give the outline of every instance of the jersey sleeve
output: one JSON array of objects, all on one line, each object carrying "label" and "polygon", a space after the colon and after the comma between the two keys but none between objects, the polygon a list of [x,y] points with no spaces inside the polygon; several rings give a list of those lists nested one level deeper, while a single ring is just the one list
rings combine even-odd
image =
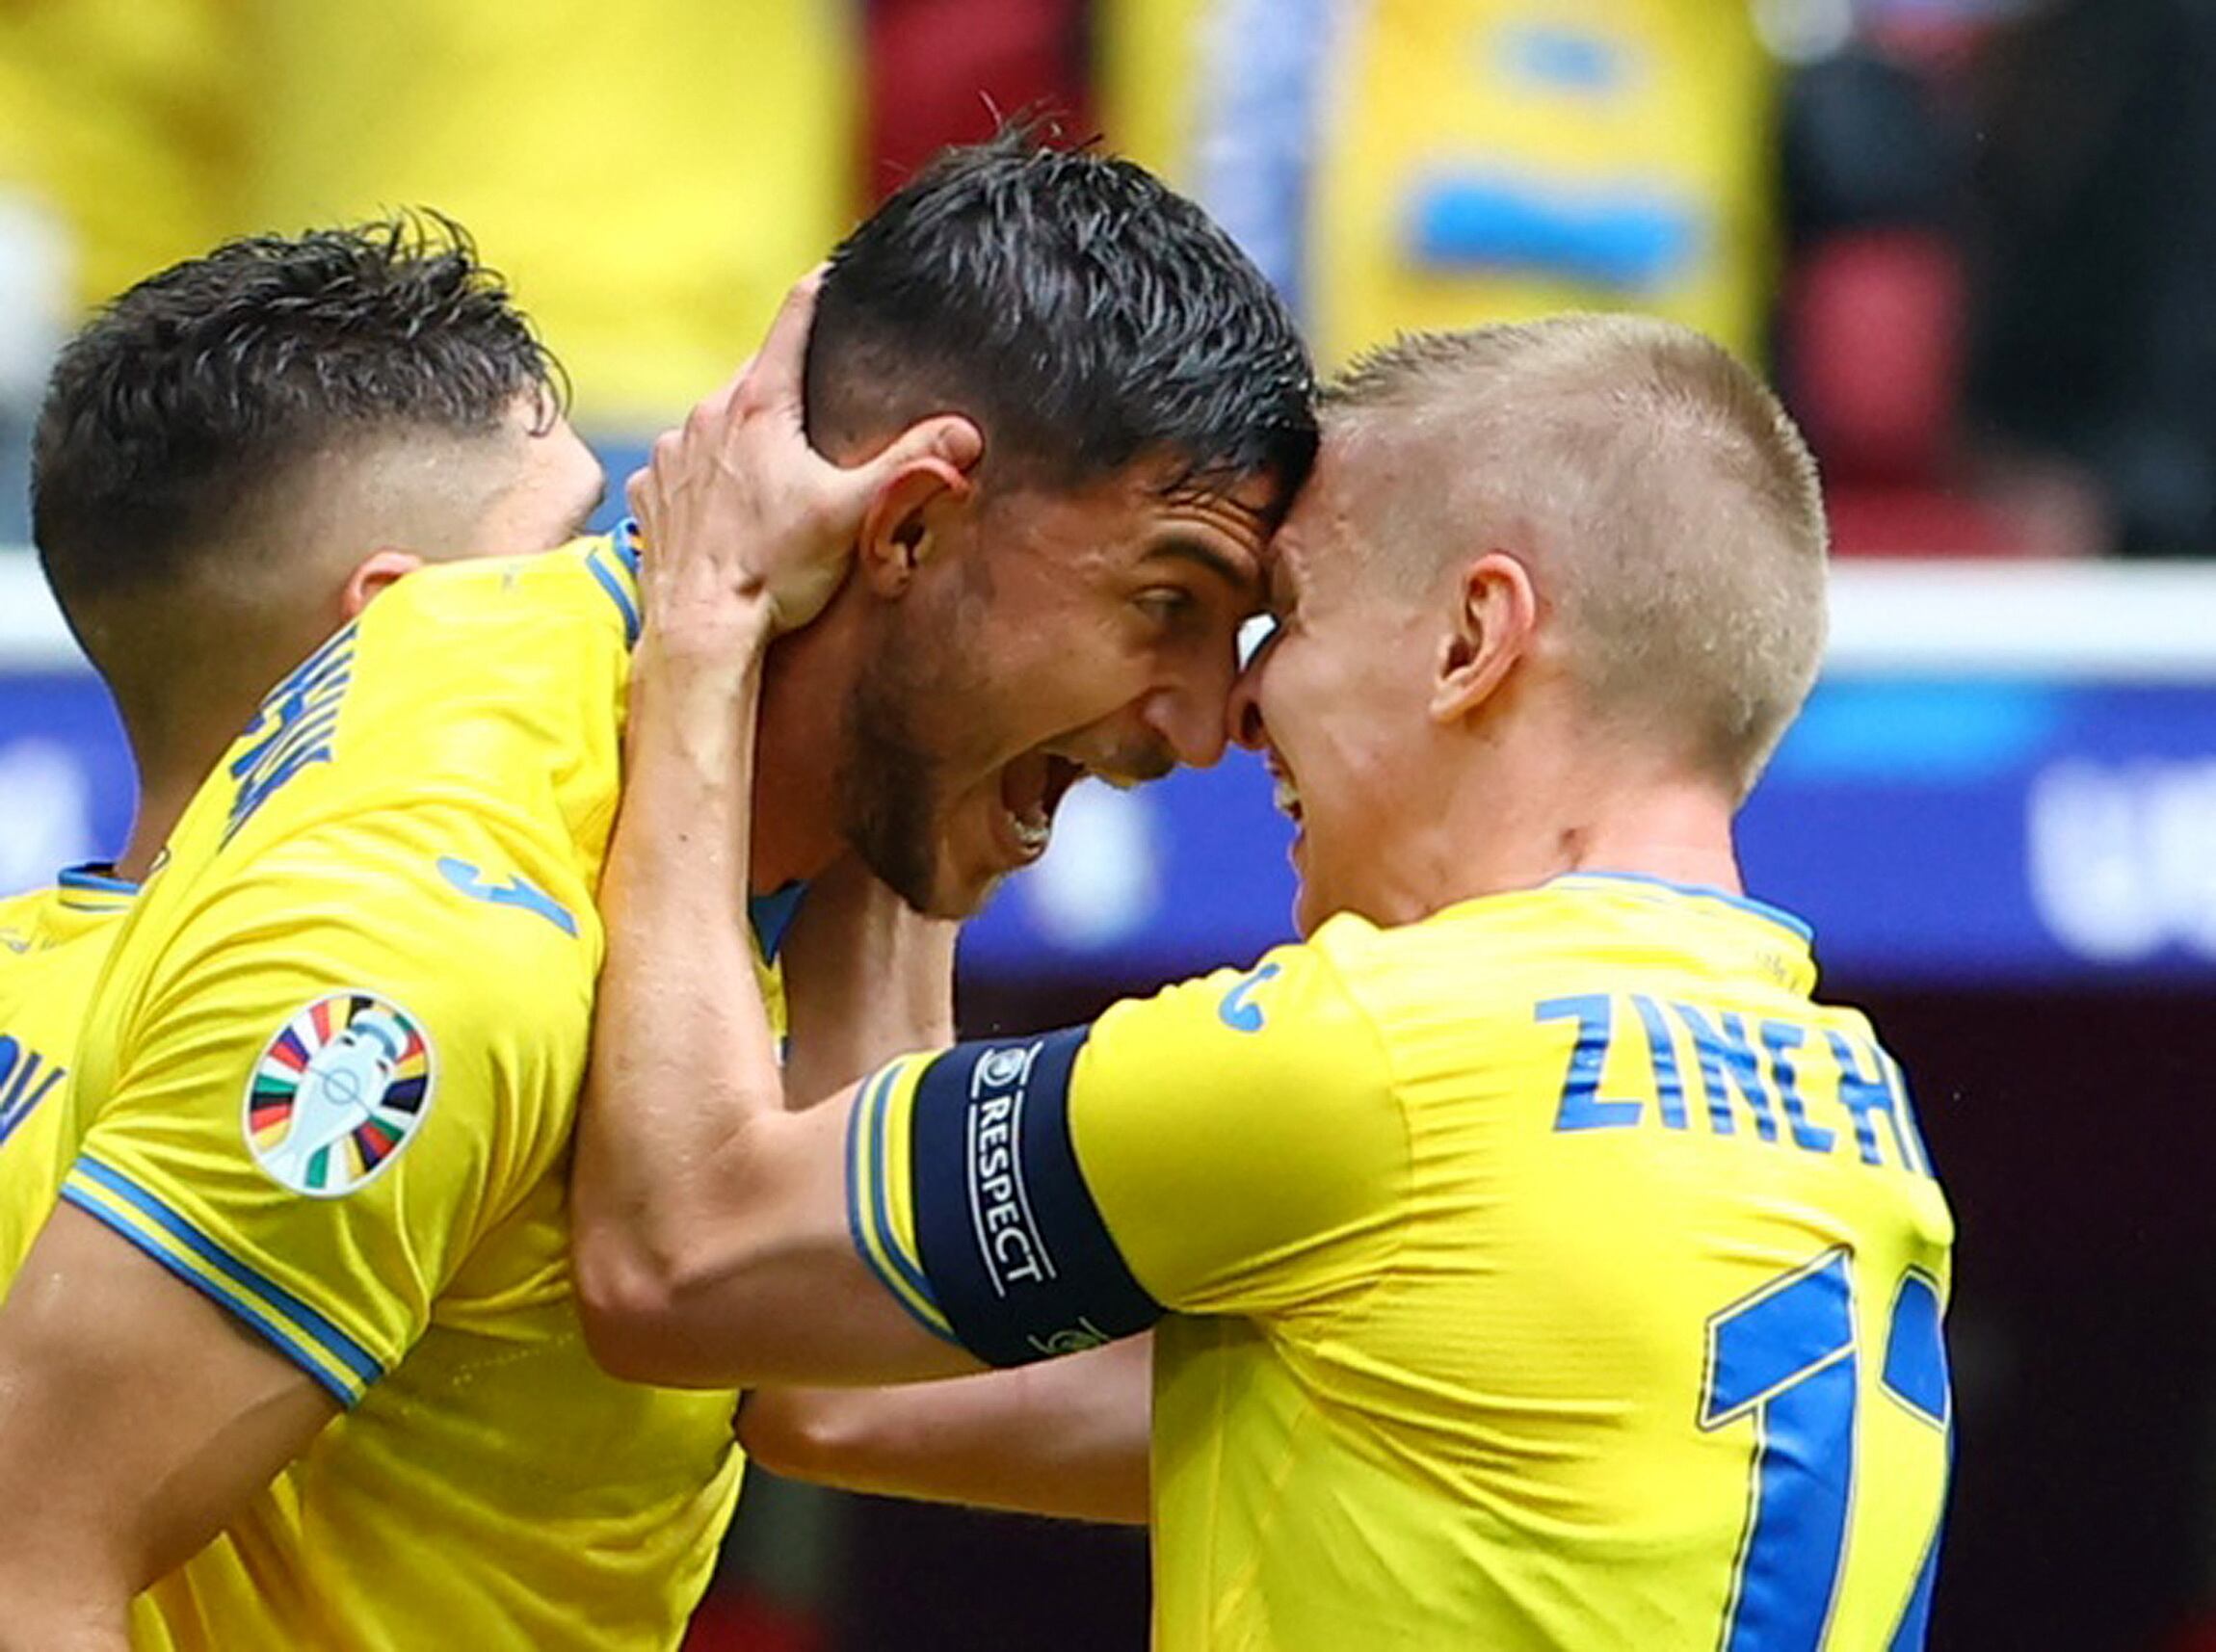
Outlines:
[{"label": "jersey sleeve", "polygon": [[866,1266],[921,1324],[991,1364],[1014,1365],[1142,1331],[1167,1311],[1260,1314],[1322,1304],[1373,1274],[1408,1177],[1407,1134],[1378,1037],[1323,954],[1300,946],[1276,952],[1246,975],[1226,972],[1115,1007],[1090,1027],[904,1058],[878,1071],[859,1090],[849,1138],[849,1227]]},{"label": "jersey sleeve", "polygon": [[[225,1308],[349,1406],[422,1334],[439,1295],[480,1235],[558,1162],[582,1073],[597,937],[571,909],[503,863],[496,845],[420,829],[331,828],[259,854],[182,918],[141,990],[114,1009],[123,1015],[114,1071],[63,1195]],[[434,853],[419,843],[428,834],[461,852]]]}]

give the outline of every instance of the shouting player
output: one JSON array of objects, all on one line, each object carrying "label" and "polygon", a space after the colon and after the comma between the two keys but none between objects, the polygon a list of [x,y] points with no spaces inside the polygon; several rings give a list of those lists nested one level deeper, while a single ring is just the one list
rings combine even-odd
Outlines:
[{"label": "shouting player", "polygon": [[[674,1645],[738,1487],[729,1394],[636,1387],[602,1375],[586,1350],[569,1281],[566,1174],[602,939],[592,898],[617,801],[619,730],[638,603],[629,538],[411,575],[296,667],[186,808],[102,975],[75,1074],[94,1111],[64,1194],[0,1310],[0,1501],[40,1511],[0,1552],[0,1647],[656,1648]],[[1239,620],[1256,596],[1263,540],[1312,461],[1316,433],[1306,355],[1269,288],[1212,223],[1134,167],[1010,141],[950,157],[884,206],[833,257],[808,359],[807,431],[835,460],[860,578],[765,663],[764,808],[749,854],[759,880],[718,913],[745,969],[749,898],[761,952],[796,881],[831,869],[865,933],[900,905],[957,913],[1041,849],[1062,790],[1087,769],[1130,778],[1220,753]],[[687,532],[679,511],[656,523],[673,547]]]},{"label": "shouting player", "polygon": [[[805,616],[844,533],[790,508],[809,461],[781,434],[773,361],[712,443],[734,509],[715,562],[651,569],[623,814],[605,878],[609,942],[575,1195],[586,1325],[611,1366],[640,1379],[762,1382],[914,1379],[1038,1360],[1155,1326],[1153,1455],[1157,1644],[1167,1650],[1378,1648],[1905,1649],[1922,1644],[1947,1470],[1950,1411],[1941,1328],[1952,1231],[1896,1066],[1860,1013],[1815,1002],[1808,931],[1741,893],[1730,822],[1814,678],[1825,626],[1825,531],[1812,463],[1777,402],[1722,350],[1677,328],[1626,318],[1572,318],[1404,342],[1367,360],[1328,397],[1324,459],[1275,543],[1269,586],[1277,630],[1234,693],[1232,729],[1265,753],[1297,835],[1302,943],[1052,1036],[997,1039],[898,1059],[825,1104],[790,1113],[739,957],[707,921],[745,884],[744,859],[699,847],[747,843],[755,660],[772,631]],[[650,521],[671,493],[700,513],[698,456],[672,449],[632,497]]]},{"label": "shouting player", "polygon": [[562,417],[552,360],[458,227],[428,217],[236,242],[150,277],[122,295],[78,334],[56,364],[37,435],[36,538],[60,607],[113,694],[136,763],[139,801],[128,843],[113,863],[65,870],[54,887],[0,902],[0,1292],[51,1210],[82,1129],[83,1093],[67,1087],[71,1051],[110,940],[185,804],[276,681],[392,581],[427,561],[546,550],[577,535],[602,490],[600,468]]}]

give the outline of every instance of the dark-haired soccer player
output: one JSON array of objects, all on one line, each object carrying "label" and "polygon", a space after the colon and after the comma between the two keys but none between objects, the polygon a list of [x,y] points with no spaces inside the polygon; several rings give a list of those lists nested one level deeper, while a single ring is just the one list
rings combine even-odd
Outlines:
[{"label": "dark-haired soccer player", "polygon": [[[329,641],[283,683],[185,811],[106,971],[78,1062],[97,1110],[57,1213],[0,1313],[0,1494],[40,1516],[0,1550],[0,1646],[432,1647],[639,1648],[673,1646],[738,1484],[728,1395],[631,1387],[600,1375],[586,1351],[567,1273],[565,1169],[601,942],[592,898],[616,805],[620,714],[638,616],[633,544],[621,541],[412,575]],[[807,421],[851,514],[857,579],[766,664],[765,807],[751,845],[695,845],[702,856],[749,855],[760,880],[717,914],[746,969],[739,911],[857,853],[916,907],[958,913],[1042,846],[1060,792],[1086,769],[1134,776],[1220,752],[1237,622],[1255,599],[1262,539],[1310,465],[1316,438],[1306,353],[1262,279],[1200,212],[1129,165],[1010,141],[947,158],[879,211],[833,256],[809,349]],[[695,530],[680,506],[656,528],[676,543]]]},{"label": "dark-haired soccer player", "polygon": [[1403,341],[1327,396],[1325,456],[1273,547],[1274,636],[1233,694],[1231,727],[1266,754],[1294,821],[1303,944],[1108,1011],[1090,1027],[901,1057],[823,1105],[788,1113],[757,1004],[708,914],[744,885],[745,854],[692,855],[692,844],[745,844],[755,790],[745,733],[768,637],[805,616],[845,535],[793,507],[812,463],[779,429],[774,394],[742,394],[693,452],[674,445],[632,495],[646,518],[707,488],[734,494],[727,534],[690,537],[649,574],[623,812],[603,882],[609,935],[575,1192],[586,1325],[613,1368],[647,1381],[894,1381],[1024,1364],[1153,1327],[1155,1643],[1166,1652],[1635,1648],[1642,1652],[1910,1652],[1923,1643],[1947,1472],[1950,1402],[1941,1325],[1953,1228],[1896,1066],[1860,1012],[1816,1003],[1808,931],[1741,893],[1730,822],[1814,677],[1825,626],[1825,529],[1812,463],[1777,402],[1719,347],[1654,321],[1588,317]]},{"label": "dark-haired soccer player", "polygon": [[575,536],[601,492],[600,469],[563,418],[551,358],[457,226],[427,217],[234,242],[148,278],[119,298],[75,336],[55,366],[36,439],[36,532],[46,573],[80,642],[113,693],[136,763],[140,798],[128,843],[113,863],[64,870],[54,887],[0,901],[0,1289],[51,1209],[82,1128],[83,1093],[67,1086],[72,1047],[109,942],[186,802],[274,683],[393,580],[429,561],[547,550]]}]

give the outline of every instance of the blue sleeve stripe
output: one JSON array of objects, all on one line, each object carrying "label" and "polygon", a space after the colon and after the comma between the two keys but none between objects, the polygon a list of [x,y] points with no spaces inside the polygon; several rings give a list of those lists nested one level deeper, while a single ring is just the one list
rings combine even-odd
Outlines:
[{"label": "blue sleeve stripe", "polygon": [[888,1068],[875,1088],[867,1127],[868,1185],[871,1189],[875,1226],[884,1245],[884,1252],[908,1286],[925,1301],[934,1301],[930,1284],[917,1262],[900,1246],[892,1216],[887,1173],[890,1096],[894,1074]]},{"label": "blue sleeve stripe", "polygon": [[343,1408],[352,1409],[365,1391],[327,1368],[314,1352],[250,1300],[177,1257],[121,1215],[77,1188],[65,1185],[60,1197],[106,1226],[184,1283],[202,1294],[256,1332],[326,1390]]},{"label": "blue sleeve stripe", "polygon": [[383,1366],[366,1349],[319,1311],[231,1255],[152,1193],[88,1155],[80,1155],[71,1170],[122,1201],[160,1232],[146,1236],[189,1251],[230,1283],[274,1309],[300,1328],[331,1361],[353,1375],[363,1389],[383,1377]]},{"label": "blue sleeve stripe", "polygon": [[627,643],[636,644],[641,632],[641,620],[638,609],[624,582],[601,559],[602,553],[597,549],[587,556],[586,565],[619,611],[624,624]]},{"label": "blue sleeve stripe", "polygon": [[908,1314],[934,1336],[951,1343],[955,1340],[919,1270],[900,1247],[890,1218],[885,1181],[884,1141],[886,1102],[897,1069],[888,1065],[863,1087],[850,1117],[848,1137],[847,1204],[850,1238],[866,1267]]}]

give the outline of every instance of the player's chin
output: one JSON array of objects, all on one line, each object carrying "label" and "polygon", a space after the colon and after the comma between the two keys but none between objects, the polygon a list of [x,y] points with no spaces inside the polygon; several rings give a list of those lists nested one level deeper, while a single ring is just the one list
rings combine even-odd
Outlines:
[{"label": "player's chin", "polygon": [[927,901],[910,903],[930,916],[952,919],[974,917],[1009,875],[1036,862],[1046,850],[1051,821],[1026,823],[1012,816],[1002,803],[996,787],[975,791],[942,822],[936,836],[937,850]]},{"label": "player's chin", "polygon": [[1293,909],[1293,919],[1297,932],[1305,939],[1336,912],[1343,909],[1346,904],[1333,893],[1328,878],[1319,877],[1309,858],[1302,852],[1307,847],[1305,833],[1295,844],[1293,859],[1297,881]]},{"label": "player's chin", "polygon": [[975,916],[986,905],[1004,878],[1018,866],[1001,854],[981,852],[976,845],[942,838],[927,890],[909,893],[910,904],[925,916],[961,921]]}]

